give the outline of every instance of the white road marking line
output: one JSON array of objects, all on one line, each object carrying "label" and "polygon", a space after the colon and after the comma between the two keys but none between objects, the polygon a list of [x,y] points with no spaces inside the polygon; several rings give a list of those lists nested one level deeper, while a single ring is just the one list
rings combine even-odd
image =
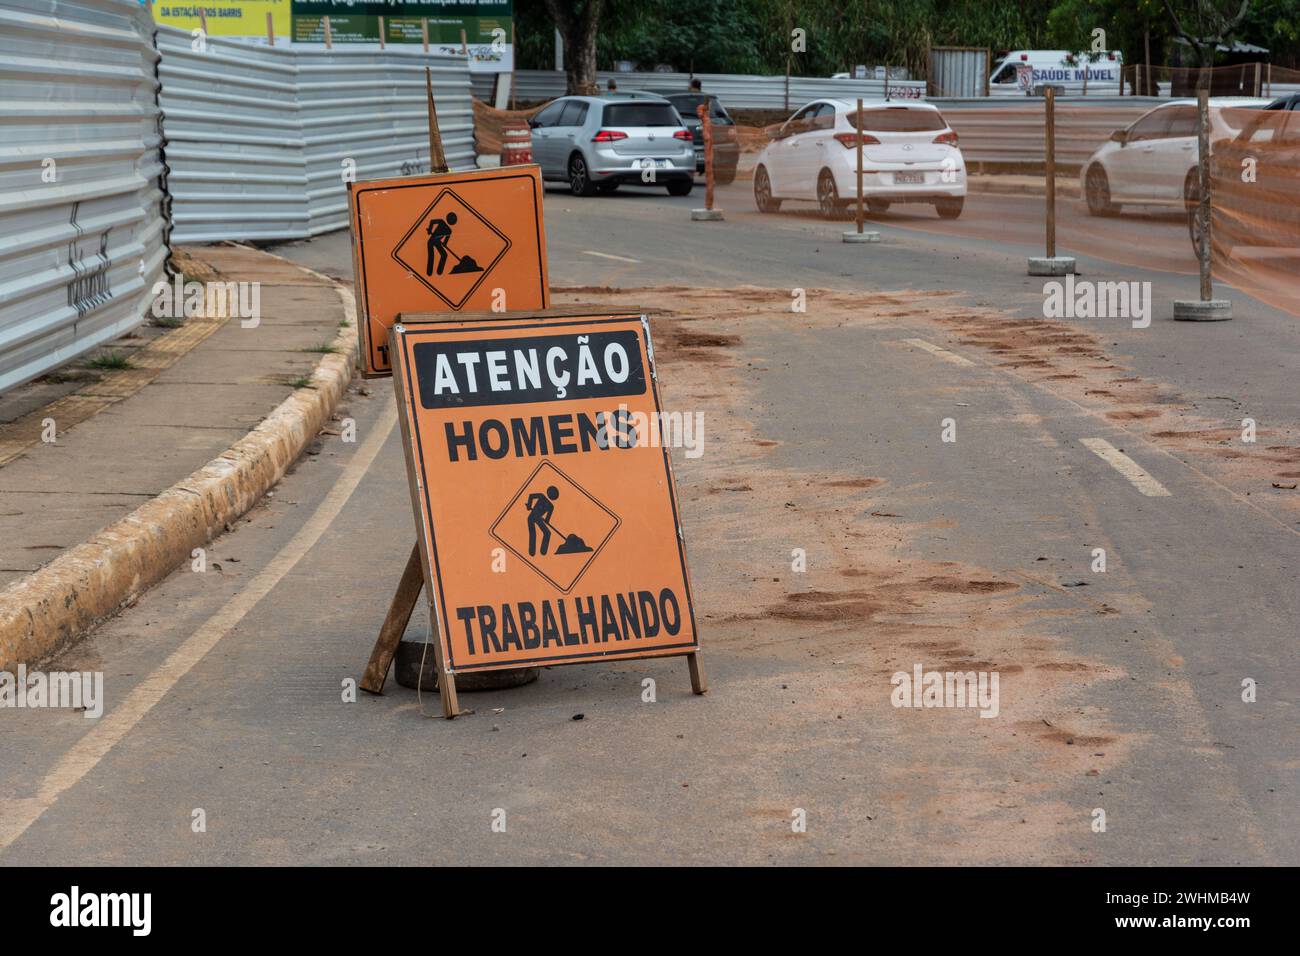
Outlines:
[{"label": "white road marking line", "polygon": [[1132,459],[1102,438],[1082,438],[1081,443],[1113,467],[1128,480],[1144,495],[1153,497],[1172,496],[1170,492],[1158,481],[1147,473]]},{"label": "white road marking line", "polygon": [[976,363],[956,353],[919,338],[910,338],[902,340],[905,343],[920,348],[944,360],[956,365],[965,366],[974,366]]},{"label": "white road marking line", "polygon": [[630,263],[640,263],[640,260],[617,255],[593,251],[583,251],[582,254]]},{"label": "white road marking line", "polygon": [[64,755],[40,783],[35,797],[7,801],[0,805],[0,852],[8,848],[64,793],[85,777],[211,649],[259,603],[292,569],[309,552],[343,508],[383,446],[397,422],[396,400],[391,395],[384,411],[324,499],[304,525],[245,588],[229,600],[129,694],[121,704],[105,715]]}]

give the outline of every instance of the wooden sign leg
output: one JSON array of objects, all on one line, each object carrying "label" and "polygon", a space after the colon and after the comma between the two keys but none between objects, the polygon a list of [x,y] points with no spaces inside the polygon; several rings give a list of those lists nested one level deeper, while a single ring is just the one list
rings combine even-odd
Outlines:
[{"label": "wooden sign leg", "polygon": [[460,713],[455,683],[455,678],[454,674],[439,673],[438,678],[438,687],[442,702],[443,714],[446,719],[455,719]]},{"label": "wooden sign leg", "polygon": [[686,655],[689,669],[693,693],[698,696],[707,693],[708,684],[697,652]]},{"label": "wooden sign leg", "polygon": [[423,583],[423,573],[418,542],[412,550],[359,686],[364,690],[376,694],[382,693],[388,671],[417,602]]}]

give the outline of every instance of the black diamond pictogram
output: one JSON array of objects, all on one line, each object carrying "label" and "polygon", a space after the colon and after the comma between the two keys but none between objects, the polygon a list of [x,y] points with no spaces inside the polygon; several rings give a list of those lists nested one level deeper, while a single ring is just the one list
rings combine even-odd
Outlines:
[{"label": "black diamond pictogram", "polygon": [[510,240],[450,187],[443,189],[415,221],[392,251],[393,258],[452,309],[459,310],[510,248]]}]

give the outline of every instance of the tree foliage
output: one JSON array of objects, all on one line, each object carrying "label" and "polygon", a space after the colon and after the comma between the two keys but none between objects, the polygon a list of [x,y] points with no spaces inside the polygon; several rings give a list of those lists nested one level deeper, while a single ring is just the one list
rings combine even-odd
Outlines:
[{"label": "tree foliage", "polygon": [[[995,53],[1016,48],[1087,49],[1095,27],[1105,31],[1107,48],[1122,50],[1127,63],[1144,61],[1144,40],[1149,32],[1153,62],[1164,63],[1169,40],[1178,35],[1163,0],[605,0],[597,37],[596,66],[611,70],[619,60],[629,60],[646,70],[665,63],[678,71],[779,74],[789,67],[795,75],[825,76],[850,69],[856,64],[906,66],[916,77],[927,75],[929,47],[945,45],[988,47]],[[1300,0],[1250,0],[1246,13],[1228,36],[1270,48],[1274,64],[1300,67]],[[554,23],[547,11],[547,3],[579,8],[593,0],[516,0],[519,63],[523,68],[551,68],[554,61]],[[1218,7],[1231,21],[1243,0],[1168,0],[1188,30],[1204,7]],[[807,52],[791,54],[791,30],[798,27],[806,32]]]}]

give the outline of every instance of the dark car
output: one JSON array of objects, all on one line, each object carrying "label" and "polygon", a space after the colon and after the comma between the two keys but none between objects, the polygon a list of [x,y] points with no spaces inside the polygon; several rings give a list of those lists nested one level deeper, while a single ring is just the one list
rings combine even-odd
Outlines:
[{"label": "dark car", "polygon": [[668,94],[665,98],[674,105],[682,119],[683,124],[691,131],[695,149],[697,172],[702,173],[705,167],[702,126],[696,109],[707,101],[713,130],[714,152],[713,156],[715,181],[723,185],[734,182],[740,155],[740,147],[734,122],[715,95],[691,92],[690,93]]},{"label": "dark car", "polygon": [[[1271,104],[1243,127],[1235,138],[1218,143],[1211,157],[1214,255],[1219,258],[1229,257],[1235,247],[1263,247],[1300,252],[1300,96],[1290,96]],[[1194,211],[1198,193],[1190,183],[1187,197],[1189,230],[1194,248],[1200,252],[1200,228]]]},{"label": "dark car", "polygon": [[1289,95],[1281,97],[1268,104],[1265,108],[1267,110],[1300,111],[1300,93],[1294,93]]}]

